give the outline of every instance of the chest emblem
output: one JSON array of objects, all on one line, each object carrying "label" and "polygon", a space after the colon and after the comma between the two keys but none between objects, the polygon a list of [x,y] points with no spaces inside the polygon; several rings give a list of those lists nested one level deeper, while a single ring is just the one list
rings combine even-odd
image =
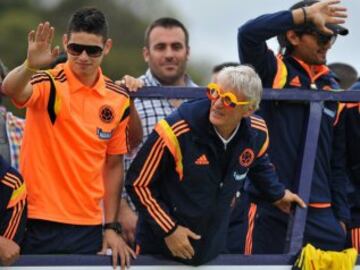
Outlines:
[{"label": "chest emblem", "polygon": [[196,165],[208,165],[209,163],[209,162],[205,154],[202,154],[195,162]]},{"label": "chest emblem", "polygon": [[104,105],[100,108],[99,113],[99,117],[102,122],[107,123],[111,123],[114,119],[114,111],[112,107],[108,105]]},{"label": "chest emblem", "polygon": [[252,149],[248,148],[244,150],[239,157],[239,162],[241,166],[245,167],[249,167],[252,163],[254,159],[255,155]]},{"label": "chest emblem", "polygon": [[289,84],[292,86],[297,87],[301,87],[301,83],[299,77],[300,76],[295,76],[290,82]]}]

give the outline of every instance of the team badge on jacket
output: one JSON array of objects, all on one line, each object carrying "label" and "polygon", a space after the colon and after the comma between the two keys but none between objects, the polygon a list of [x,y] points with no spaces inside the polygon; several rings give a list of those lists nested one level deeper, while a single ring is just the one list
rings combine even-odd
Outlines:
[{"label": "team badge on jacket", "polygon": [[248,148],[247,148],[240,154],[239,158],[239,162],[241,166],[245,167],[249,167],[252,163],[254,161],[255,155],[252,149]]},{"label": "team badge on jacket", "polygon": [[102,122],[107,123],[111,123],[113,121],[114,117],[114,112],[113,108],[108,105],[104,105],[100,108],[99,115],[99,116]]}]

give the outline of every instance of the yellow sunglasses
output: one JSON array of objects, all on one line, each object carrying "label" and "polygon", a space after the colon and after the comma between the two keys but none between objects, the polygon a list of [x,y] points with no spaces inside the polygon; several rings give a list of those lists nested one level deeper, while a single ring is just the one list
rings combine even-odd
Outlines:
[{"label": "yellow sunglasses", "polygon": [[225,107],[229,108],[233,108],[240,105],[247,105],[252,103],[252,101],[238,101],[236,96],[233,93],[229,92],[222,94],[222,90],[217,83],[209,83],[207,86],[207,95],[209,99],[214,101],[220,98]]}]

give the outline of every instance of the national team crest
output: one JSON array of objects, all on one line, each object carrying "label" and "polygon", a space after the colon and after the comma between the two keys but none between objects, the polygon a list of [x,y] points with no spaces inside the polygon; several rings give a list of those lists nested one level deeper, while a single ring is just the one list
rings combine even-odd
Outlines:
[{"label": "national team crest", "polygon": [[114,117],[114,112],[113,108],[108,105],[104,105],[100,108],[99,115],[99,116],[102,122],[109,123],[111,123],[113,121]]},{"label": "national team crest", "polygon": [[239,157],[239,162],[241,166],[245,167],[249,167],[252,163],[254,159],[255,155],[252,149],[248,148],[244,150]]}]

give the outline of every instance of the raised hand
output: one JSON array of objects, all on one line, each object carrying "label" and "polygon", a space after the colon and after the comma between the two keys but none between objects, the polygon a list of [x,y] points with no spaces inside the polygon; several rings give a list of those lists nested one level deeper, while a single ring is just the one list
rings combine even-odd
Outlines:
[{"label": "raised hand", "polygon": [[27,66],[33,69],[40,69],[49,66],[56,58],[59,54],[59,47],[52,48],[52,44],[54,36],[54,27],[52,27],[48,21],[44,23],[40,23],[35,31],[33,30],[29,32],[28,37]]},{"label": "raised hand", "polygon": [[345,23],[345,18],[347,18],[347,10],[345,7],[338,5],[342,2],[339,0],[326,0],[324,1],[320,1],[306,8],[308,19],[310,21],[322,32],[326,33],[330,35],[334,34],[333,31],[326,27],[326,24],[341,24]]}]

